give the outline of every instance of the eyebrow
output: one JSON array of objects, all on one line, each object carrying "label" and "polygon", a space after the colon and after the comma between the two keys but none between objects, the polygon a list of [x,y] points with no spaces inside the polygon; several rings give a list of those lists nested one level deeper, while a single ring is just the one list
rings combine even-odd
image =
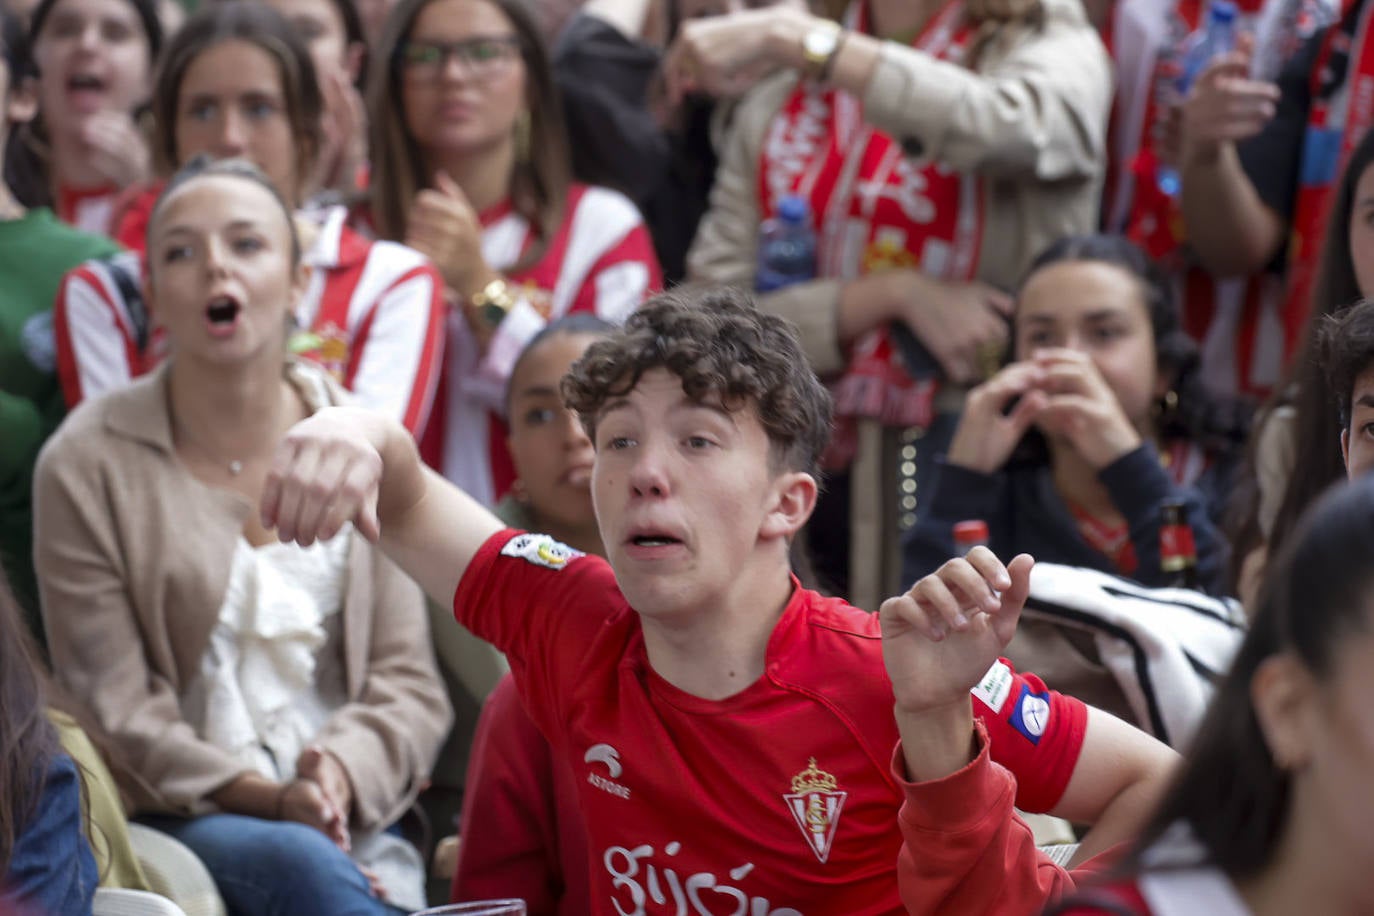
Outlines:
[{"label": "eyebrow", "polygon": [[[1088,313],[1082,317],[1089,321],[1100,321],[1120,317],[1121,310],[1117,308],[1103,308]],[[1058,319],[1052,316],[1032,314],[1024,318],[1025,324],[1055,324]]]},{"label": "eyebrow", "polygon": [[1374,392],[1366,392],[1353,402],[1353,407],[1374,407]]},{"label": "eyebrow", "polygon": [[[250,219],[240,219],[232,222],[222,228],[232,231],[249,230],[260,231],[260,225],[257,221]],[[160,237],[164,237],[180,234],[195,235],[197,231],[188,226],[177,224],[161,230]]]},{"label": "eyebrow", "polygon": [[[684,394],[681,400],[668,409],[672,411],[687,409],[702,409],[710,411],[719,415],[730,422],[732,426],[738,427],[732,412],[720,405],[694,401]],[[599,412],[598,418],[603,418],[616,410],[629,408],[631,404],[627,397],[620,397],[606,403]]]},{"label": "eyebrow", "polygon": [[514,396],[521,397],[554,396],[559,394],[558,390],[553,386],[547,385],[533,385],[522,389],[516,392]]}]

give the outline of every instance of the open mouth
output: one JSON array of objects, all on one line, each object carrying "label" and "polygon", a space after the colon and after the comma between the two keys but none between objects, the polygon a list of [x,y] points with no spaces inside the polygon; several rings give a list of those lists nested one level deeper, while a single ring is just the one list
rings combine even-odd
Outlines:
[{"label": "open mouth", "polygon": [[646,547],[657,547],[677,545],[683,543],[678,539],[660,535],[640,535],[632,538],[632,543],[637,546]]},{"label": "open mouth", "polygon": [[229,296],[221,296],[214,299],[207,305],[206,312],[207,318],[212,328],[222,328],[232,326],[241,311],[241,307],[237,300]]},{"label": "open mouth", "polygon": [[67,80],[67,88],[72,91],[93,92],[99,92],[105,90],[105,81],[92,74],[74,74]]}]

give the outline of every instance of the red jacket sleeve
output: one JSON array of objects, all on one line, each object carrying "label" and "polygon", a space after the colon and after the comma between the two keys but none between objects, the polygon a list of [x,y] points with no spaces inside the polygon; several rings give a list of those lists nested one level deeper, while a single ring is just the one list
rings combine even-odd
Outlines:
[{"label": "red jacket sleeve", "polygon": [[590,897],[588,855],[583,822],[577,806],[575,780],[568,766],[557,758],[520,703],[511,675],[505,676],[488,699],[478,723],[465,786],[460,852],[452,889],[453,902],[522,897],[531,916],[582,916],[589,913]]},{"label": "red jacket sleeve", "polygon": [[974,721],[979,755],[963,769],[943,779],[914,784],[907,780],[900,744],[895,750],[891,768],[905,796],[898,817],[903,843],[897,866],[901,900],[911,916],[1023,916],[1039,912],[1045,905],[1074,890],[1076,882],[1095,872],[1097,859],[1071,874],[1037,851],[1031,829],[1013,812],[1016,779],[991,759],[989,731],[982,718]]}]

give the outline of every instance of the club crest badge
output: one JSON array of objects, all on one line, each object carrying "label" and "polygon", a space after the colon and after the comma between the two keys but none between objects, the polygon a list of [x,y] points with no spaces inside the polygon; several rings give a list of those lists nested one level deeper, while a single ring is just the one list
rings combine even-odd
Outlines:
[{"label": "club crest badge", "polygon": [[792,792],[784,795],[785,801],[803,835],[820,862],[826,863],[830,854],[847,792],[841,791],[834,776],[818,768],[815,758],[810,758],[808,767],[792,777]]},{"label": "club crest badge", "polygon": [[513,538],[505,544],[500,552],[502,556],[523,559],[530,563],[555,570],[561,570],[572,560],[584,556],[582,552],[569,547],[547,535],[541,534],[522,534]]}]

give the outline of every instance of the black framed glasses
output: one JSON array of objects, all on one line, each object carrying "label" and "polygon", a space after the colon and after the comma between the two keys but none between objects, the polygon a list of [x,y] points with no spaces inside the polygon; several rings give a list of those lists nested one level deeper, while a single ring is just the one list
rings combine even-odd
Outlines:
[{"label": "black framed glasses", "polygon": [[472,74],[479,77],[489,76],[505,68],[519,56],[521,42],[517,34],[494,36],[480,36],[453,42],[418,40],[407,41],[398,48],[396,59],[399,69],[408,76],[420,79],[434,79],[440,75],[451,60],[456,58]]}]

